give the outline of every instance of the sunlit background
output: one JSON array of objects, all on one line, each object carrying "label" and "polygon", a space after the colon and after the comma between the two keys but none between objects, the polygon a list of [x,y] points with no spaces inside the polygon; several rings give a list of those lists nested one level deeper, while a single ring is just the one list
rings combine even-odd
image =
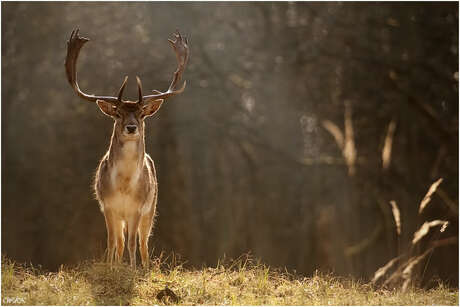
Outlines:
[{"label": "sunlit background", "polygon": [[[184,76],[188,83],[185,93],[168,100],[154,117],[147,120],[146,149],[156,163],[159,185],[158,215],[150,243],[152,254],[176,252],[191,266],[215,265],[220,258],[234,258],[247,252],[269,265],[308,275],[317,269],[368,279],[380,267],[398,255],[414,256],[444,239],[419,267],[422,279],[440,278],[457,286],[458,273],[458,3],[241,3],[123,3],[50,3],[2,2],[2,253],[15,260],[31,262],[53,270],[59,266],[102,257],[106,242],[105,225],[91,186],[96,166],[108,147],[113,122],[93,104],[78,98],[67,82],[64,70],[66,43],[74,27],[91,40],[82,50],[78,65],[80,87],[86,92],[101,95],[115,95],[125,75],[130,76],[125,98],[136,99],[135,75],[140,75],[145,90],[166,90],[177,62],[167,40],[177,28],[189,38],[191,57]],[[443,234],[433,228],[419,243],[412,245],[413,234],[424,222],[439,219],[451,222]],[[444,179],[421,214],[418,207],[431,184],[440,178]],[[391,204],[393,199],[401,212],[401,235],[397,234]]]}]

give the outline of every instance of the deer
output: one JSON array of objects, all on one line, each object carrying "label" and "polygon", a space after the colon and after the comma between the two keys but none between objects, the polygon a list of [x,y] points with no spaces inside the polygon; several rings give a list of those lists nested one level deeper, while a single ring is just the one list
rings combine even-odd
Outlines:
[{"label": "deer", "polygon": [[154,163],[152,159],[145,151],[145,127],[144,120],[157,112],[165,100],[184,91],[186,80],[180,88],[176,87],[180,81],[189,57],[189,50],[187,38],[182,36],[177,29],[174,35],[174,39],[168,39],[175,53],[178,63],[171,82],[166,93],[154,89],[150,95],[143,95],[141,80],[137,75],[138,101],[123,100],[122,96],[128,80],[126,75],[116,96],[99,96],[85,93],[80,88],[77,81],[77,59],[81,49],[90,39],[79,36],[79,28],[73,30],[67,44],[67,54],[65,62],[65,67],[67,79],[77,95],[84,100],[96,103],[102,113],[112,118],[114,122],[109,148],[98,165],[94,181],[95,195],[105,219],[107,234],[106,262],[112,267],[113,262],[120,263],[123,257],[125,241],[125,232],[127,236],[127,246],[131,267],[136,269],[136,262],[137,236],[139,243],[139,250],[143,267],[148,269],[149,263],[148,242],[154,222],[158,197],[158,185]]}]

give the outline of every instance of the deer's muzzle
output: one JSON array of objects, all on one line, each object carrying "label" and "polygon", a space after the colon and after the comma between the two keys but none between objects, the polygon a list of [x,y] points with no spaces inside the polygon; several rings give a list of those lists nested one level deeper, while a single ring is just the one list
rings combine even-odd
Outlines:
[{"label": "deer's muzzle", "polygon": [[127,125],[125,128],[127,133],[130,134],[134,134],[136,132],[137,128],[137,126],[135,125]]}]

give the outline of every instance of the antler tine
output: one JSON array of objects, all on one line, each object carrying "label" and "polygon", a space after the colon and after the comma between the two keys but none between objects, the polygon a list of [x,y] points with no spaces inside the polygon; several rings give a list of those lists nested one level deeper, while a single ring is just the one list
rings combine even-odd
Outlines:
[{"label": "antler tine", "polygon": [[142,88],[142,84],[140,78],[137,76],[136,76],[138,88],[138,92],[139,96],[137,103],[142,104],[143,104]]},{"label": "antler tine", "polygon": [[[79,29],[77,28],[72,31],[69,41],[67,43],[67,54],[65,62],[65,66],[67,78],[68,81],[75,91],[79,97],[89,101],[94,102],[99,99],[101,99],[114,104],[114,105],[118,105],[120,101],[119,101],[117,97],[107,96],[99,96],[87,94],[82,91],[79,87],[77,80],[77,74],[76,65],[79,54],[81,49],[84,45],[90,39],[79,36]],[[121,91],[123,91],[124,87],[123,85]]]},{"label": "antler tine", "polygon": [[117,100],[120,102],[123,102],[122,99],[123,92],[127,83],[128,77],[129,76],[125,76],[124,80],[118,94]]},{"label": "antler tine", "polygon": [[181,88],[175,89],[182,76],[184,70],[188,61],[189,55],[189,51],[187,38],[182,36],[178,30],[174,34],[174,40],[168,39],[176,55],[178,66],[174,73],[173,78],[167,91],[165,92],[160,92],[156,90],[152,91],[156,94],[151,95],[143,96],[143,100],[154,101],[154,100],[163,99],[182,93],[186,86],[186,82],[184,82]]}]

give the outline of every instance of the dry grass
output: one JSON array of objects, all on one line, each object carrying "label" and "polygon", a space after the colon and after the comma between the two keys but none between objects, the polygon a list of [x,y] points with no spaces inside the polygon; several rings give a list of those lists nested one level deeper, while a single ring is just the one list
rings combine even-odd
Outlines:
[{"label": "dry grass", "polygon": [[412,288],[404,292],[398,290],[378,289],[367,283],[363,283],[349,278],[341,278],[331,275],[317,273],[310,277],[297,277],[284,273],[275,271],[264,265],[246,258],[212,268],[207,268],[200,270],[188,270],[179,265],[166,266],[164,262],[157,260],[149,271],[134,271],[124,265],[111,270],[104,263],[92,262],[71,268],[62,268],[56,273],[41,272],[36,269],[16,264],[4,257],[2,261],[2,301],[4,305],[20,304],[25,305],[172,305],[458,305],[458,290],[445,288],[441,283],[436,289],[426,290]]},{"label": "dry grass", "polygon": [[385,171],[389,168],[391,160],[392,148],[393,141],[396,128],[396,123],[394,119],[391,121],[388,126],[387,133],[385,138],[384,145],[382,151],[382,167]]},{"label": "dry grass", "polygon": [[440,178],[432,184],[424,197],[421,202],[419,208],[419,214],[421,213],[431,200],[431,196],[435,193],[439,185],[442,183],[443,179],[444,178]]},{"label": "dry grass", "polygon": [[447,227],[449,223],[448,221],[440,220],[436,220],[429,222],[425,222],[414,234],[414,239],[413,237],[412,243],[413,245],[420,241],[424,236],[428,234],[430,228],[441,225],[441,227],[440,232],[444,232]]},{"label": "dry grass", "polygon": [[400,211],[398,207],[396,202],[393,199],[390,203],[392,207],[392,211],[396,227],[397,234],[400,235],[401,233],[401,222]]},{"label": "dry grass", "polygon": [[[420,284],[421,278],[419,273],[415,268],[420,266],[427,256],[432,254],[435,248],[448,245],[458,244],[458,237],[454,236],[438,240],[439,239],[430,240],[424,251],[412,247],[422,240],[430,231],[430,229],[436,226],[441,226],[440,233],[443,233],[449,224],[449,221],[443,220],[435,220],[433,221],[426,221],[421,225],[419,229],[414,232],[412,242],[405,247],[405,252],[398,251],[399,255],[388,262],[376,271],[372,280],[373,285],[379,285],[395,287],[401,286],[402,292],[407,291],[410,286]],[[431,185],[419,206],[419,216],[423,210],[431,200],[431,196],[435,193],[438,187],[443,180],[441,177]],[[401,221],[399,209],[395,201],[390,201],[395,222],[398,237],[401,233]],[[392,269],[393,273],[389,274]]]}]

